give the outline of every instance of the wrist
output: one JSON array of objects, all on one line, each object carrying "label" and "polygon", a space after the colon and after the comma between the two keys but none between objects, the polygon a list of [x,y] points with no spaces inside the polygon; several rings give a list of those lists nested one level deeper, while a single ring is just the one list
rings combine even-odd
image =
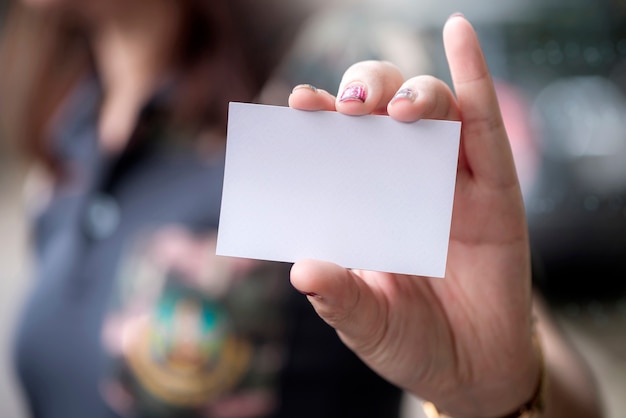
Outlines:
[{"label": "wrist", "polygon": [[[473,413],[469,411],[465,411],[450,415],[445,414],[433,404],[427,401],[423,405],[427,418],[457,418],[469,416],[480,418],[532,418],[539,417],[544,409],[545,397],[547,381],[547,372],[540,340],[536,330],[533,327],[532,338],[532,350],[534,355],[529,368],[530,372],[519,380],[520,384],[515,384],[507,385],[507,392],[515,397],[519,397],[520,392],[517,388],[532,388],[531,394],[521,395],[524,396],[521,401],[517,401],[514,408],[507,408],[505,413],[480,415],[480,413]],[[496,402],[501,405],[503,400],[509,397],[505,396]],[[479,408],[485,410],[494,410],[491,407]],[[461,411],[463,408],[455,408],[456,411]],[[525,382],[532,382],[532,386]],[[502,409],[499,405],[496,409]],[[510,403],[510,401],[506,401],[503,403]]]}]

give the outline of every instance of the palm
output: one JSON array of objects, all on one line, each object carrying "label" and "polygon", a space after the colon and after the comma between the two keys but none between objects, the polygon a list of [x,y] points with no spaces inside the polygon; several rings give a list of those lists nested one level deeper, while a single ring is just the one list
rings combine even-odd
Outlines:
[{"label": "palm", "polygon": [[[528,258],[523,222],[518,221],[522,203],[514,187],[511,191],[480,191],[484,186],[467,177],[458,181],[465,186],[457,189],[446,279],[442,279],[393,275],[366,271],[353,272],[372,290],[372,295],[377,301],[370,323],[378,323],[378,327],[372,328],[378,335],[368,341],[385,341],[381,345],[361,346],[348,335],[340,333],[345,342],[359,353],[365,361],[383,375],[396,377],[395,382],[425,396],[449,390],[460,383],[469,384],[480,368],[482,378],[490,368],[494,373],[514,367],[508,363],[511,351],[518,347],[523,334],[510,332],[512,323],[522,327],[529,323],[528,310],[530,299],[528,282],[524,280],[525,271],[510,271],[512,266],[520,266],[519,260]],[[509,236],[494,233],[490,239],[490,230],[502,227],[489,225],[492,211],[510,212],[509,221],[504,219]],[[510,350],[491,350],[486,342],[505,339]],[[502,276],[518,282],[516,286],[502,285]],[[495,195],[492,200],[477,193]],[[470,175],[460,171],[460,177]],[[416,369],[415,364],[423,365]]]}]

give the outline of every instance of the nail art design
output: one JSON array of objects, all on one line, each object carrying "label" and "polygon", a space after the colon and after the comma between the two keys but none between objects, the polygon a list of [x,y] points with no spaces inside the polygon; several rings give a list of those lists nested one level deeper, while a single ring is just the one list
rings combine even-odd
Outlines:
[{"label": "nail art design", "polygon": [[365,102],[366,98],[366,91],[364,86],[360,84],[351,84],[346,87],[343,91],[340,97],[340,102],[352,101],[356,101]]},{"label": "nail art design", "polygon": [[397,91],[397,92],[392,99],[391,102],[393,102],[397,100],[405,99],[410,101],[414,101],[417,97],[416,93],[412,90],[408,88],[403,88]]},{"label": "nail art design", "polygon": [[317,92],[318,90],[316,87],[310,84],[299,84],[294,87],[292,91],[295,91],[301,89],[306,89],[310,90],[314,92]]},{"label": "nail art design", "polygon": [[298,292],[308,297],[313,298],[318,300],[322,300],[322,297],[318,294],[314,292],[307,292],[298,290]]}]

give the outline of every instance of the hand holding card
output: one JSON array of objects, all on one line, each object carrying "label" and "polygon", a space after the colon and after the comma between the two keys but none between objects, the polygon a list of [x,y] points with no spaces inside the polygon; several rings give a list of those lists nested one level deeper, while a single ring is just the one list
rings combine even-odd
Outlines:
[{"label": "hand holding card", "polygon": [[[290,106],[298,109],[336,111],[343,117],[387,113],[392,120],[405,122],[403,129],[418,126],[427,119],[460,120],[462,124],[449,241],[444,279],[343,268],[335,263],[317,260],[299,260],[291,269],[291,283],[306,295],[320,317],[336,329],[341,339],[378,373],[421,398],[429,400],[453,417],[488,416],[507,416],[534,401],[541,381],[540,355],[532,341],[530,257],[523,203],[512,155],[500,114],[494,88],[475,33],[465,18],[456,16],[449,20],[444,30],[444,43],[456,94],[442,81],[429,76],[418,76],[405,80],[398,69],[387,62],[368,61],[355,64],[345,72],[336,97],[321,89],[295,88],[290,97]],[[391,125],[376,133],[377,141],[386,145],[397,140]],[[434,184],[442,173],[419,173],[421,181]],[[400,156],[395,164],[386,164],[392,172],[405,167],[405,156]],[[365,127],[368,117],[350,118]],[[419,144],[421,139],[413,132],[408,136]],[[390,207],[385,221],[396,222],[392,219]],[[406,153],[417,153],[417,149],[405,148]],[[410,259],[418,251],[403,255]]]}]

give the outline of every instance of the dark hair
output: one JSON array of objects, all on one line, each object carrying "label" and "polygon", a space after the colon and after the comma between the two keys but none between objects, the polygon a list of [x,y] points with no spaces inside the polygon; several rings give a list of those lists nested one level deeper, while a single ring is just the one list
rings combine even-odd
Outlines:
[{"label": "dark hair", "polygon": [[[198,124],[225,129],[227,104],[231,100],[251,101],[256,96],[287,49],[307,11],[279,4],[278,0],[263,1],[245,0],[179,0],[184,10],[181,35],[177,43],[176,69],[182,75],[174,95],[175,118]],[[55,111],[71,88],[92,66],[86,31],[75,17],[67,13],[32,11],[16,2],[9,7],[0,44],[0,125],[5,135],[28,155],[36,158],[54,173],[59,173],[60,166],[50,151],[48,133]]]}]

